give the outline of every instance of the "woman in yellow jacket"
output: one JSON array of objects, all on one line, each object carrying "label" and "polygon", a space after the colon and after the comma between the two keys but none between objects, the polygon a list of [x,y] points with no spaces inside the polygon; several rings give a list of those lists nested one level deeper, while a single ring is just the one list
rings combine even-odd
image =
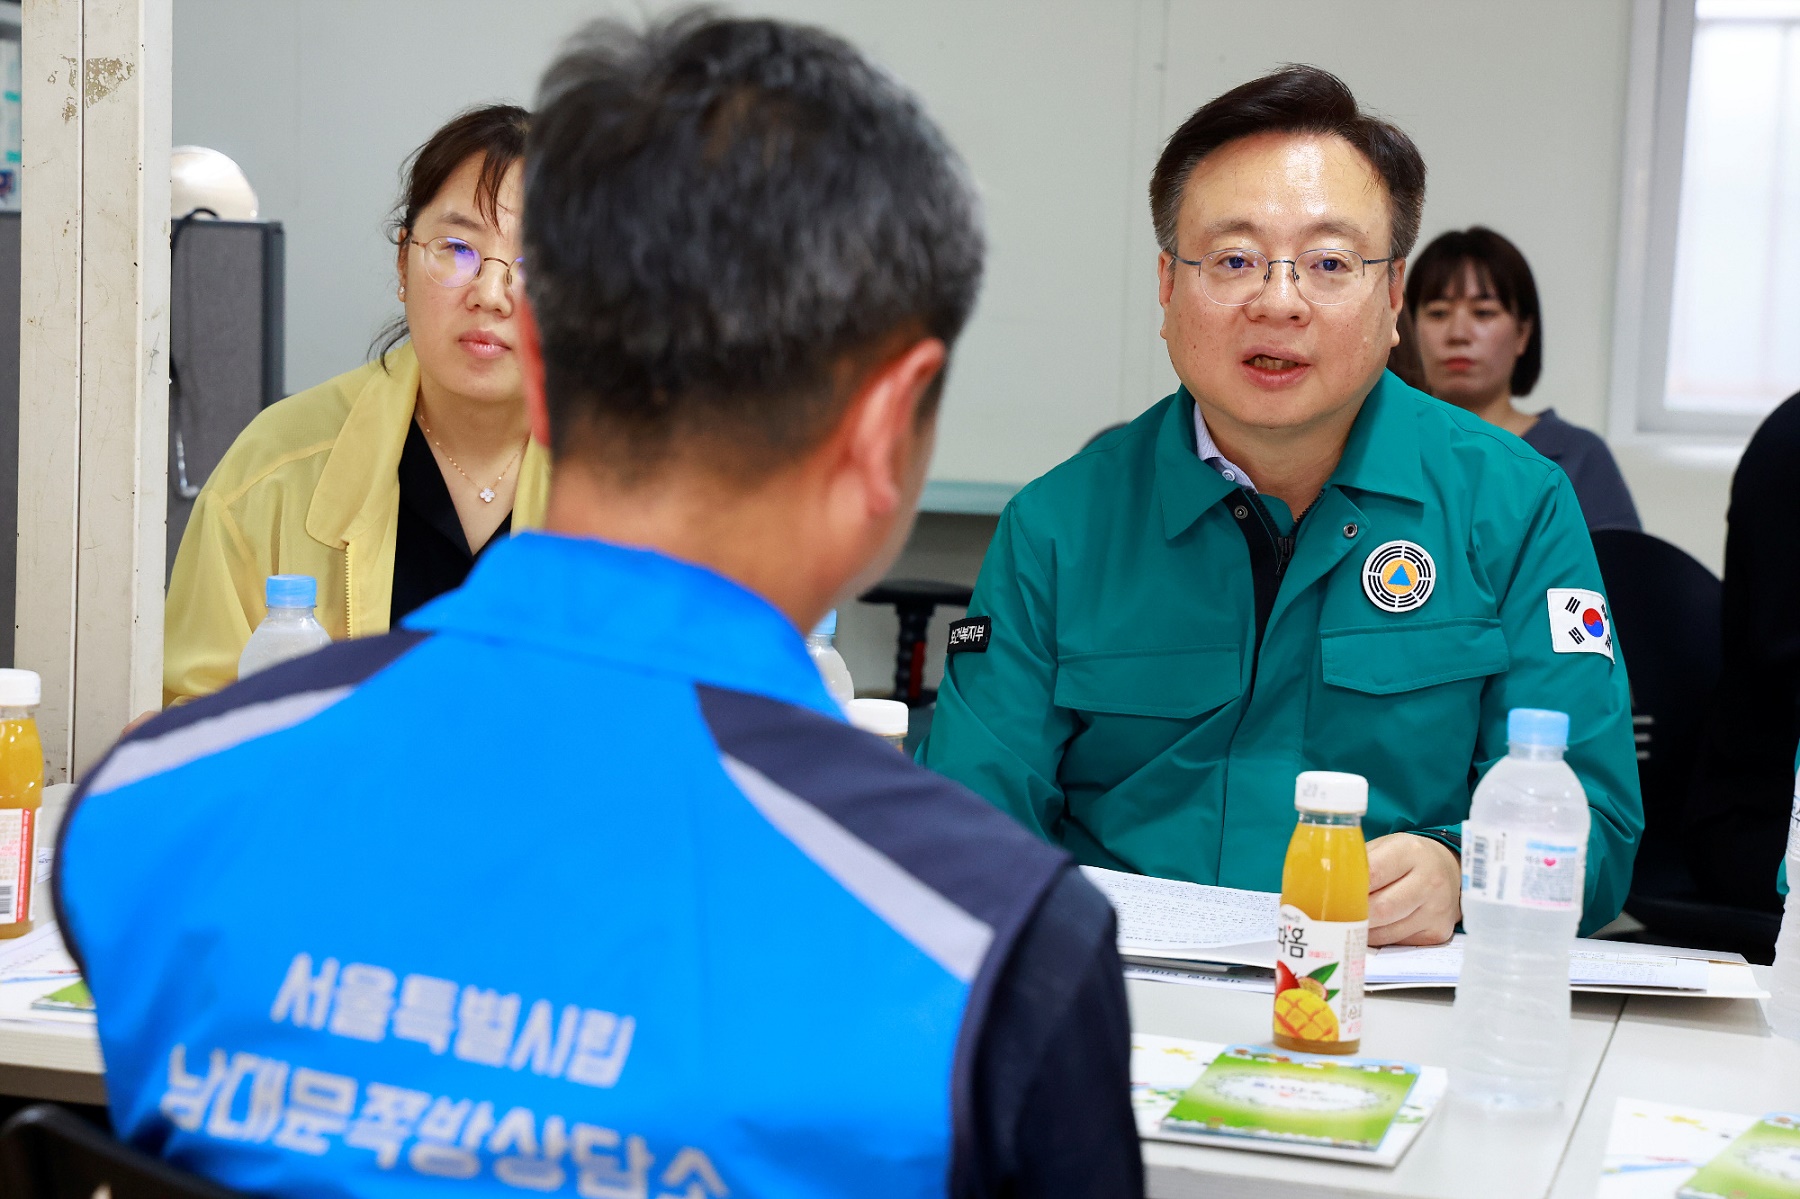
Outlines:
[{"label": "woman in yellow jacket", "polygon": [[548,488],[548,453],[530,440],[516,345],[515,306],[524,289],[520,255],[521,161],[529,115],[513,105],[471,109],[442,128],[411,157],[394,227],[402,318],[389,328],[373,362],[272,405],[241,433],[199,495],[175,561],[166,606],[164,704],[211,693],[234,681],[242,648],[264,616],[264,584],[271,574],[305,574],[318,580],[318,619],[334,639],[377,634],[430,598],[459,584],[482,549],[509,531],[541,525]]}]

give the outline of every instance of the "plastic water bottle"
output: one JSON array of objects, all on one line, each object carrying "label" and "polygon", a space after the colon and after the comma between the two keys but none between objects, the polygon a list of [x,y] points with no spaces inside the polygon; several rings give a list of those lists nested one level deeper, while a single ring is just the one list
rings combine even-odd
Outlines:
[{"label": "plastic water bottle", "polygon": [[1567,713],[1517,708],[1508,714],[1509,755],[1494,765],[1476,788],[1462,838],[1462,915],[1467,934],[1454,1009],[1457,1044],[1451,1069],[1451,1093],[1491,1109],[1546,1110],[1560,1106],[1565,1091],[1570,1041],[1570,951],[1581,918],[1590,814],[1583,787],[1563,758],[1570,726]]},{"label": "plastic water bottle", "polygon": [[806,639],[808,651],[825,682],[827,691],[841,707],[846,707],[854,696],[854,685],[847,665],[834,645],[838,614],[833,609]]},{"label": "plastic water bottle", "polygon": [[1800,1040],[1800,900],[1796,900],[1796,889],[1800,887],[1800,829],[1800,776],[1797,776],[1786,854],[1786,874],[1789,888],[1776,948],[1771,989],[1772,998],[1767,1007],[1768,1019],[1774,1031],[1784,1037]]},{"label": "plastic water bottle", "polygon": [[252,634],[241,655],[239,665],[240,680],[282,662],[307,655],[329,644],[331,639],[314,615],[317,596],[317,583],[313,577],[302,575],[274,575],[268,577],[265,587],[266,616]]}]

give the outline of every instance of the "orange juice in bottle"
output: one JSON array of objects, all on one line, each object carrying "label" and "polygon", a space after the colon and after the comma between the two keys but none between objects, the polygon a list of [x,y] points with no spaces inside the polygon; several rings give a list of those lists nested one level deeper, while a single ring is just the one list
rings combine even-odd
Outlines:
[{"label": "orange juice in bottle", "polygon": [[34,713],[41,700],[41,680],[34,671],[0,668],[0,939],[19,937],[32,929],[38,819],[44,780],[44,761]]},{"label": "orange juice in bottle", "polygon": [[1360,823],[1367,806],[1367,781],[1359,775],[1314,771],[1299,774],[1296,784],[1297,825],[1285,857],[1279,918],[1273,1039],[1278,1047],[1303,1053],[1354,1054],[1360,1043],[1368,917],[1369,867]]}]

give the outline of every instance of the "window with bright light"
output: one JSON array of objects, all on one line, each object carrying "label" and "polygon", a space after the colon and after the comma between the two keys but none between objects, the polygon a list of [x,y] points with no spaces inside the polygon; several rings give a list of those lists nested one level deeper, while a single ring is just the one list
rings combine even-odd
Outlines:
[{"label": "window with bright light", "polygon": [[1670,413],[1758,418],[1800,388],[1800,0],[1699,0],[1695,6],[1677,220],[1664,405]]}]

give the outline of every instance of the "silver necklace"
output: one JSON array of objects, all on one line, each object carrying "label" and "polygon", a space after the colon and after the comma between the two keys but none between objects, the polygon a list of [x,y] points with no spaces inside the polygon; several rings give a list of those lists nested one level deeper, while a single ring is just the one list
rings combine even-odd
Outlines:
[{"label": "silver necklace", "polygon": [[477,495],[482,502],[492,504],[497,494],[495,488],[502,482],[519,458],[525,447],[523,443],[515,452],[491,485],[480,486],[461,466],[437,438],[421,415],[415,417],[422,430],[431,442],[459,474],[477,488]]}]

